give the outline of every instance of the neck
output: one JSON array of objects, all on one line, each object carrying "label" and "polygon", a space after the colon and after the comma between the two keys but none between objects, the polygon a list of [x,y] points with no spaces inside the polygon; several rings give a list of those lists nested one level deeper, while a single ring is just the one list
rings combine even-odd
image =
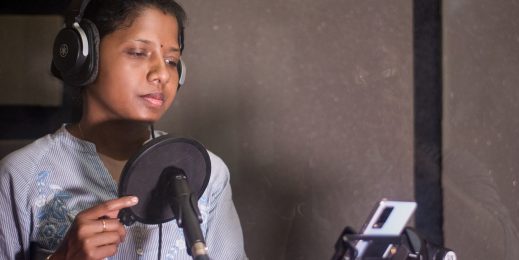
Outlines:
[{"label": "neck", "polygon": [[127,160],[141,147],[144,142],[150,138],[150,124],[142,122],[120,121],[114,121],[98,123],[93,123],[83,118],[75,127],[76,129],[76,136],[87,141],[93,142],[96,146],[97,152],[116,160]]}]

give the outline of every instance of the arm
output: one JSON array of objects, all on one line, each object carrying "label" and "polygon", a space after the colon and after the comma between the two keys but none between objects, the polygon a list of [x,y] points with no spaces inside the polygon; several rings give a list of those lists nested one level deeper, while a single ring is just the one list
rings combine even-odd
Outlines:
[{"label": "arm", "polygon": [[27,199],[27,187],[26,181],[10,171],[6,160],[0,162],[0,259],[29,259],[29,244],[30,224],[31,220],[28,212]]},{"label": "arm", "polygon": [[230,177],[228,169],[221,159],[213,155],[212,162],[212,166],[213,170],[211,178],[214,178],[211,188],[210,200],[211,200],[208,216],[208,231],[206,237],[209,255],[211,259],[221,259],[238,260],[247,259],[244,249],[243,237],[240,222],[232,198],[232,193],[230,183]]},{"label": "arm", "polygon": [[[77,215],[66,236],[56,252],[46,259],[102,259],[115,253],[118,245],[123,239],[126,231],[117,218],[117,214],[120,209],[135,205],[137,200],[130,197],[123,197],[118,199],[110,200],[83,211]],[[30,212],[28,189],[29,185],[25,181],[21,172],[17,171],[12,167],[7,167],[7,162],[3,161],[0,164],[0,259],[13,259],[17,260],[28,259],[43,259],[49,255],[51,251],[40,248],[35,244],[30,243],[30,235],[38,229],[32,226],[32,218]]]}]

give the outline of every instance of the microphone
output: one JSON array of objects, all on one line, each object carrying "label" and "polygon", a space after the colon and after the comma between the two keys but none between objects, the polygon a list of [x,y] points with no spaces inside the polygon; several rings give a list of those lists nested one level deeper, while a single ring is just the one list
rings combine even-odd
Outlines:
[{"label": "microphone", "polygon": [[119,185],[119,196],[133,195],[139,197],[139,204],[121,210],[118,217],[127,227],[137,221],[146,224],[161,224],[175,219],[178,226],[183,229],[188,254],[197,260],[209,259],[205,242],[200,226],[202,220],[197,201],[201,197],[207,186],[210,178],[211,166],[208,152],[201,144],[194,140],[185,138],[173,138],[167,134],[151,140],[138,150],[136,154],[130,158],[123,169]]},{"label": "microphone", "polygon": [[196,195],[189,189],[187,177],[182,169],[180,169],[174,166],[171,166],[164,169],[160,177],[161,182],[159,190],[162,196],[169,205],[175,216],[178,227],[183,228],[185,235],[186,245],[194,259],[205,259],[201,256],[207,256],[207,251],[204,238],[200,228],[200,224],[202,221],[201,215],[198,208]]}]

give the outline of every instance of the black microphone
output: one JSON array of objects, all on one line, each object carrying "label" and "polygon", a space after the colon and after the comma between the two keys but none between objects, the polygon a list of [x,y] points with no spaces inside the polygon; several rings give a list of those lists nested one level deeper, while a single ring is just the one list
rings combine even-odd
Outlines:
[{"label": "black microphone", "polygon": [[159,179],[160,187],[158,188],[162,198],[166,200],[174,214],[178,227],[183,229],[185,236],[188,252],[194,259],[199,259],[196,257],[207,256],[207,251],[204,238],[200,226],[202,219],[198,206],[196,193],[192,192],[188,184],[188,179],[183,170],[174,166],[171,166],[164,169]]}]

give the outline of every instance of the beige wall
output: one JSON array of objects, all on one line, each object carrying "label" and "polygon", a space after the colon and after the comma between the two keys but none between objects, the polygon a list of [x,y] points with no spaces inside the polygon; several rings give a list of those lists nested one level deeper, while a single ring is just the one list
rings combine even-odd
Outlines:
[{"label": "beige wall", "polygon": [[519,3],[515,1],[452,0],[444,2],[443,10],[444,20],[444,167],[445,233],[446,243],[457,250],[460,259],[503,259],[512,260],[519,259],[519,235],[518,231],[519,217],[519,140],[519,92],[517,84],[519,80],[519,22]]}]

